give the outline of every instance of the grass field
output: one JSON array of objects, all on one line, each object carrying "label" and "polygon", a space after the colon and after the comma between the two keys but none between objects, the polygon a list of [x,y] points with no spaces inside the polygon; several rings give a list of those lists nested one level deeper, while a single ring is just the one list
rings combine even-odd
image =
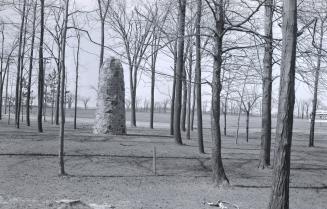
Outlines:
[{"label": "grass field", "polygon": [[[78,130],[72,130],[72,113],[68,112],[65,148],[65,160],[66,170],[69,175],[65,177],[58,177],[59,168],[57,156],[58,144],[58,127],[50,124],[48,116],[45,125],[45,132],[41,134],[37,133],[35,120],[30,128],[24,125],[18,130],[4,118],[0,123],[0,209],[17,208],[56,208],[54,201],[62,199],[79,199],[84,202],[102,205],[98,208],[107,208],[111,205],[118,209],[153,209],[157,208],[168,209],[194,209],[211,208],[205,203],[223,200],[236,204],[242,209],[263,209],[267,207],[272,179],[272,169],[257,170],[260,140],[260,117],[250,117],[250,139],[248,143],[245,142],[244,118],[241,118],[241,124],[239,144],[235,144],[235,136],[237,121],[235,116],[228,117],[228,136],[223,137],[223,163],[232,186],[225,188],[215,188],[211,183],[210,154],[211,150],[210,119],[209,115],[204,115],[204,134],[206,154],[198,154],[196,136],[196,132],[192,132],[192,140],[184,140],[185,146],[177,146],[169,134],[169,114],[155,114],[155,130],[148,129],[148,113],[137,113],[138,128],[128,128],[127,136],[96,136],[92,135],[93,110],[79,110]],[[290,209],[327,209],[327,124],[317,124],[315,148],[308,148],[309,124],[306,120],[296,119],[294,125],[294,134],[293,138],[290,191]],[[157,176],[152,171],[152,154],[154,145],[157,151]],[[129,112],[126,119],[129,120]]]}]

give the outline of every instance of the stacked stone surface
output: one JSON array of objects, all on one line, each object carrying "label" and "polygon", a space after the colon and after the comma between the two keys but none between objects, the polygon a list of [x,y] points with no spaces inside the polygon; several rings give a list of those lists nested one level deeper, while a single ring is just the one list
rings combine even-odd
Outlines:
[{"label": "stacked stone surface", "polygon": [[125,104],[125,94],[124,77],[123,68],[120,60],[113,57],[111,57],[105,60],[100,70],[98,86],[96,115],[93,133],[98,134],[106,134],[121,135],[126,134],[126,127]]}]

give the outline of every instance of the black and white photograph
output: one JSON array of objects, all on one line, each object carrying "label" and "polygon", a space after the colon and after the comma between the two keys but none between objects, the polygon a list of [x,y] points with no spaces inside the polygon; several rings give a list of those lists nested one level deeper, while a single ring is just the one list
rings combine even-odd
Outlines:
[{"label": "black and white photograph", "polygon": [[327,0],[0,0],[0,209],[327,209]]}]

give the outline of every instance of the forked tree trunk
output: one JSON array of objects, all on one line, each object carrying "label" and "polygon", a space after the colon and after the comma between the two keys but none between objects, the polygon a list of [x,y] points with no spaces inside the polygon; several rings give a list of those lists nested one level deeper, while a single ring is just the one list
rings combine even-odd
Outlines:
[{"label": "forked tree trunk", "polygon": [[197,7],[196,28],[196,56],[195,73],[196,83],[195,81],[196,91],[197,121],[197,128],[198,144],[198,148],[200,153],[204,153],[203,134],[202,112],[202,105],[201,84],[201,26],[202,6],[202,0],[198,0],[197,3]]},{"label": "forked tree trunk", "polygon": [[184,61],[183,57],[184,53],[184,45],[185,23],[186,0],[179,0],[179,7],[178,28],[177,53],[176,74],[176,86],[174,110],[174,138],[176,143],[182,145],[181,129],[180,125],[181,123],[181,119],[182,87],[182,75],[184,67]]},{"label": "forked tree trunk", "polygon": [[273,180],[271,196],[268,208],[271,209],[289,209],[289,189],[291,146],[292,140],[293,118],[294,104],[295,92],[294,88],[295,76],[296,49],[297,37],[297,0],[285,0],[283,5],[283,25],[282,29],[283,33],[282,58],[281,65],[281,73],[280,82],[279,99],[277,119],[276,136],[276,153],[274,161]]},{"label": "forked tree trunk", "polygon": [[269,166],[270,164],[271,137],[271,108],[272,86],[272,71],[273,41],[272,20],[273,22],[273,7],[274,3],[273,0],[266,0],[265,5],[265,22],[264,29],[266,38],[265,39],[265,46],[263,64],[263,82],[262,86],[263,90],[262,103],[262,112],[261,135],[261,144],[259,160],[259,168],[263,169]]},{"label": "forked tree trunk", "polygon": [[212,84],[212,110],[211,127],[213,143],[212,154],[212,161],[213,181],[217,186],[228,185],[229,181],[225,173],[222,160],[221,151],[221,141],[220,118],[220,97],[222,85],[221,82],[222,55],[223,34],[224,28],[224,0],[219,0],[219,3],[215,4],[216,23],[215,24],[215,35],[214,64]]},{"label": "forked tree trunk", "polygon": [[324,21],[321,21],[320,34],[320,40],[319,44],[318,53],[317,66],[315,70],[314,92],[312,103],[312,111],[310,123],[310,128],[309,143],[309,147],[313,147],[314,145],[314,140],[315,122],[317,106],[318,87],[319,81],[320,71],[321,67],[322,51],[323,44],[324,32],[325,28],[324,27]]}]

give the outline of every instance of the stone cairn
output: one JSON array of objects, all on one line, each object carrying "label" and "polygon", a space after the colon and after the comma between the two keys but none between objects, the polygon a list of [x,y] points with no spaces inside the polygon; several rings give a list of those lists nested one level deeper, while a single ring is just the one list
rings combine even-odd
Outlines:
[{"label": "stone cairn", "polygon": [[105,60],[100,70],[98,85],[97,101],[97,105],[95,122],[93,130],[94,134],[103,134],[122,135],[126,134],[126,127],[125,104],[125,92],[124,79],[123,68],[121,63],[119,59],[115,59],[113,56]]}]

